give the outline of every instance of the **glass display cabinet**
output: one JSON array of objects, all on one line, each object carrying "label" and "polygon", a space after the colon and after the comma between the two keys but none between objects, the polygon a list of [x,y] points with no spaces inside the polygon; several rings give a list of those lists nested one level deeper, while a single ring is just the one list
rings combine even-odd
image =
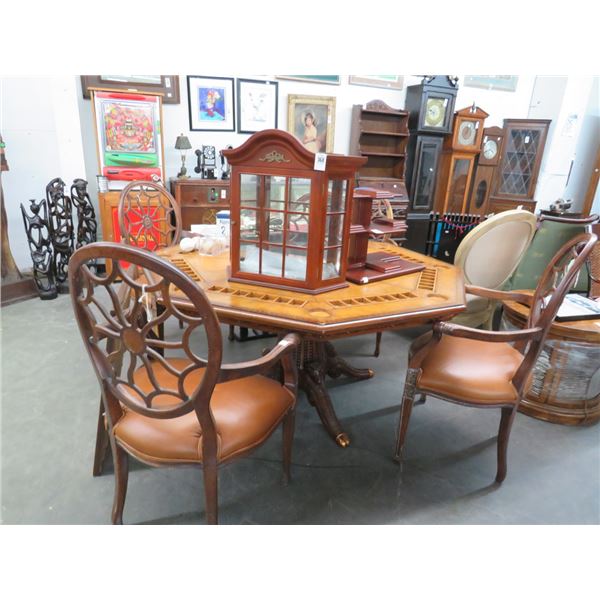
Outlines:
[{"label": "glass display cabinet", "polygon": [[500,154],[500,162],[495,174],[493,191],[491,195],[491,208],[496,212],[513,208],[520,204],[533,211],[535,207],[534,195],[543,155],[544,148],[551,121],[538,119],[504,119],[504,126],[505,133]]},{"label": "glass display cabinet", "polygon": [[254,134],[239,148],[222,151],[231,166],[231,280],[292,290],[314,294],[346,286],[346,269],[353,183],[357,170],[366,162],[366,158],[328,154],[321,170],[315,170],[315,154],[307,150],[289,133],[277,130],[266,130]]}]

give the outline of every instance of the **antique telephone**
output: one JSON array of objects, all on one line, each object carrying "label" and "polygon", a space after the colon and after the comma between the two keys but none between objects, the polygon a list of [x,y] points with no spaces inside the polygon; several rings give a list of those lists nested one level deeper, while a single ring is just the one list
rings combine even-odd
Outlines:
[{"label": "antique telephone", "polygon": [[201,177],[204,179],[216,179],[215,175],[216,161],[216,154],[214,146],[207,146],[203,145],[201,149],[197,149],[195,153],[197,157],[197,166],[193,169],[197,173],[201,173]]}]

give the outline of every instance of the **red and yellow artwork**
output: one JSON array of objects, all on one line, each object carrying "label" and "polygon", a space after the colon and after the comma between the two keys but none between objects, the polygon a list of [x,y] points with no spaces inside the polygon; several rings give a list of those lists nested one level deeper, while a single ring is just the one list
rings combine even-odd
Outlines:
[{"label": "red and yellow artwork", "polygon": [[112,101],[103,103],[104,115],[105,151],[116,152],[156,152],[155,143],[155,133],[153,119],[153,106],[135,103]]}]

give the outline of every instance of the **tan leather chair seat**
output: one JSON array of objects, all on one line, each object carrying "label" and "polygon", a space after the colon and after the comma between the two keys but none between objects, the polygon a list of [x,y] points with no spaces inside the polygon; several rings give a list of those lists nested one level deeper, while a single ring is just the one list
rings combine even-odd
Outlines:
[{"label": "tan leather chair seat", "polygon": [[[218,460],[223,461],[256,446],[267,438],[294,401],[291,393],[278,382],[260,375],[257,375],[216,385],[210,404],[218,436]],[[171,419],[155,419],[125,410],[124,414],[115,425],[114,434],[121,445],[141,460],[153,462],[202,462],[201,426],[194,411],[180,417]],[[162,387],[176,388],[176,378],[156,361],[153,365],[155,375]],[[145,368],[139,368],[134,375],[134,382],[145,392],[154,389],[150,383]],[[188,394],[197,386],[202,376],[203,370],[196,370],[186,379],[185,390]],[[179,370],[190,364],[188,359],[169,359],[169,363]],[[163,397],[154,402],[154,406],[171,402],[170,397]]]},{"label": "tan leather chair seat", "polygon": [[431,349],[421,366],[422,372],[417,383],[419,389],[472,403],[489,404],[508,404],[517,402],[517,392],[510,381],[523,360],[523,356],[509,344],[484,342],[465,338],[442,336],[441,341]]}]

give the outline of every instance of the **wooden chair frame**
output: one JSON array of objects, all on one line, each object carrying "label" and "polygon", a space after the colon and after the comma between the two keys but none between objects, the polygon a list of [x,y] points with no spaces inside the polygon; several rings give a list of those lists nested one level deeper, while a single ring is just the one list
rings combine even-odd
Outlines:
[{"label": "wooden chair frame", "polygon": [[[596,235],[585,233],[577,236],[565,244],[556,254],[544,271],[535,292],[507,292],[466,285],[466,291],[494,300],[511,300],[524,303],[531,307],[526,329],[506,332],[485,331],[446,322],[439,322],[434,325],[432,335],[427,334],[415,340],[410,350],[408,367],[402,400],[394,459],[401,462],[407,430],[415,395],[429,395],[462,405],[486,408],[501,408],[501,416],[497,447],[497,469],[496,480],[499,484],[505,479],[507,471],[507,449],[511,429],[519,403],[526,392],[530,376],[560,305],[597,240]],[[439,395],[425,389],[420,389],[418,384],[423,361],[434,346],[439,343],[444,335],[471,339],[492,343],[515,343],[515,348],[524,356],[511,381],[517,393],[517,401],[509,403],[488,403],[484,405],[445,395]]]},{"label": "wooden chair frame", "polygon": [[[152,250],[178,244],[181,238],[182,224],[180,207],[168,190],[158,183],[143,181],[132,181],[122,191],[119,199],[118,210],[118,217],[122,243]],[[146,212],[154,208],[152,215]]]},{"label": "wooden chair frame", "polygon": [[[218,459],[217,433],[210,405],[213,391],[217,384],[253,375],[269,373],[276,365],[282,364],[283,384],[295,400],[279,422],[283,422],[283,462],[285,478],[289,480],[297,384],[296,364],[293,351],[299,342],[299,336],[291,334],[282,339],[272,351],[257,360],[233,364],[222,364],[222,340],[219,322],[205,294],[188,276],[166,261],[145,250],[116,243],[100,242],[83,247],[74,253],[69,264],[69,281],[73,306],[82,337],[100,384],[115,472],[115,494],[111,522],[121,524],[128,479],[128,452],[114,435],[113,428],[123,414],[124,408],[154,419],[172,419],[194,411],[202,431],[202,465],[205,487],[207,522],[217,523],[217,467],[229,461]],[[150,335],[154,327],[165,322],[171,315],[185,324],[179,340],[169,342]],[[190,337],[195,328],[205,328],[208,347],[206,359],[197,355],[190,344]],[[164,308],[156,318],[145,319],[141,300],[144,294],[153,294]],[[166,361],[159,350],[181,350],[191,362],[181,372]],[[136,385],[133,376],[138,362],[144,365],[154,389],[149,394]],[[159,365],[177,378],[177,388],[164,389],[155,377],[154,366]],[[86,265],[101,258],[113,260],[114,267],[109,275],[97,275]],[[185,379],[199,368],[204,372],[200,382],[190,395],[184,390]],[[183,295],[194,307],[193,313],[183,312],[171,298],[171,290],[176,287],[178,299]],[[153,406],[153,399],[164,394],[176,401],[165,406]],[[136,267],[145,277],[131,278],[131,271],[121,267],[122,260]],[[130,290],[125,296],[134,300],[124,305],[116,288],[117,284]],[[123,375],[122,367],[126,354],[130,366]],[[150,459],[142,461],[153,466],[165,466]],[[96,288],[103,288],[105,295],[97,296]],[[198,461],[178,463],[198,466]],[[248,452],[236,453],[235,458]]]}]

